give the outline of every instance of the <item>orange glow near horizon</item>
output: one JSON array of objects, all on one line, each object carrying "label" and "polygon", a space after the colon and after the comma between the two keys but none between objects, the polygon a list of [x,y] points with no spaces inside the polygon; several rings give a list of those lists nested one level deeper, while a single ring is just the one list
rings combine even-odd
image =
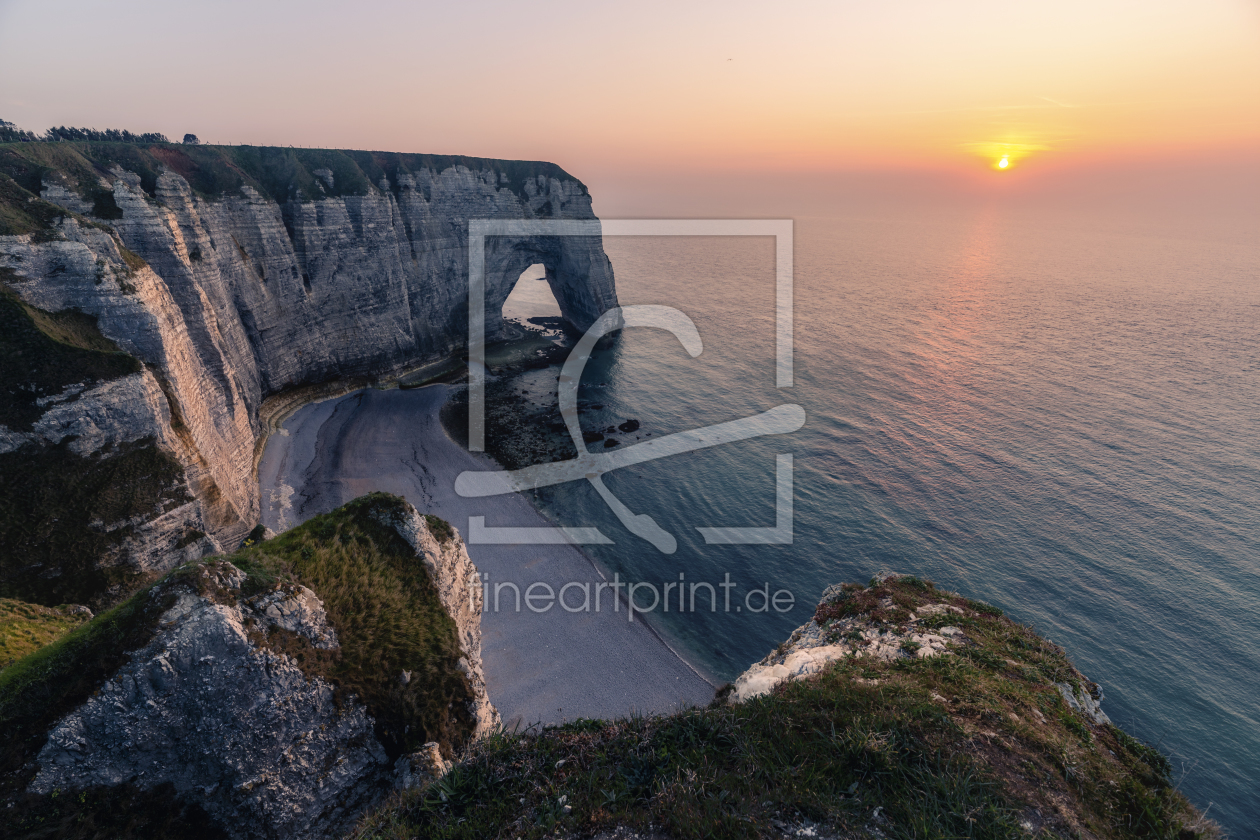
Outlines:
[{"label": "orange glow near horizon", "polygon": [[[686,4],[649,0],[630,9],[563,0],[538,8],[494,0],[459,7],[367,0],[353,17],[335,0],[277,0],[259,7],[249,0],[226,0],[210,19],[197,6],[125,0],[115,2],[10,0],[0,5],[0,116],[32,131],[63,124],[199,135],[202,141],[390,150],[553,161],[589,183],[634,172],[665,180],[692,173],[928,172],[992,182],[995,169],[1011,184],[1070,168],[1152,159],[1209,160],[1260,147],[1260,13],[1250,0],[1065,0],[1049,6],[990,0],[913,0],[892,4],[803,0],[774,9],[753,0]],[[146,49],[114,52],[109,75],[95,72],[100,43],[145,43]],[[36,32],[58,31],[59,61],[48,64]],[[153,73],[153,66],[208,68],[206,73]]]}]

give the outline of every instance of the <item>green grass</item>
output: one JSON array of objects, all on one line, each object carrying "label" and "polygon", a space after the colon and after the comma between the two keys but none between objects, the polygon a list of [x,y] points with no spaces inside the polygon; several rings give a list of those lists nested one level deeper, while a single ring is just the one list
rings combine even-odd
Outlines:
[{"label": "green grass", "polygon": [[108,175],[107,171],[98,167],[84,155],[85,146],[74,143],[38,143],[0,144],[0,173],[11,178],[31,196],[39,197],[44,177],[49,176],[61,181],[69,188],[85,196],[92,190],[99,187],[101,178]]},{"label": "green grass", "polygon": [[431,514],[423,514],[425,521],[431,532],[437,541],[442,544],[449,543],[455,536],[455,531],[449,522]]},{"label": "green grass", "polygon": [[[0,143],[0,172],[14,179],[24,189],[38,197],[43,177],[56,177],[83,196],[94,195],[100,177],[110,178],[109,167],[116,165],[140,175],[142,187],[149,195],[155,194],[157,177],[166,167],[185,177],[196,192],[209,198],[238,193],[246,185],[283,204],[300,194],[307,201],[331,195],[366,195],[386,176],[396,189],[398,175],[428,169],[439,173],[453,166],[466,166],[474,171],[489,170],[501,174],[499,186],[524,197],[524,183],[540,175],[561,180],[578,180],[554,164],[537,161],[510,161],[451,155],[409,154],[373,151],[278,147],[153,144],[85,141]],[[322,187],[312,172],[326,168],[334,173],[334,188]]]},{"label": "green grass", "polygon": [[13,178],[0,173],[0,235],[7,236],[34,234],[41,239],[57,238],[60,234],[55,234],[54,225],[61,218],[71,214],[63,208],[37,198],[17,183]]},{"label": "green grass", "polygon": [[[455,755],[469,740],[476,723],[467,709],[472,689],[456,665],[461,655],[455,625],[442,607],[437,591],[413,549],[396,532],[375,520],[403,504],[398,498],[375,492],[269,540],[242,549],[229,558],[251,575],[251,585],[265,589],[279,581],[294,580],[310,588],[321,598],[342,646],[337,656],[324,656],[294,639],[275,635],[266,642],[293,655],[307,672],[320,675],[364,700],[376,722],[377,735],[392,757],[415,750],[428,741],[437,741],[447,756]],[[412,673],[406,686],[399,679],[404,670]]]},{"label": "green grass", "polygon": [[30,763],[44,743],[48,729],[59,719],[81,704],[126,661],[127,652],[141,647],[151,639],[160,615],[175,599],[169,590],[151,598],[147,587],[119,606],[101,615],[56,641],[0,671],[0,795],[24,788],[35,773]]},{"label": "green grass", "polygon": [[67,441],[51,447],[26,446],[12,452],[0,454],[0,596],[52,606],[65,603],[87,604],[96,609],[118,602],[145,582],[144,576],[129,566],[101,567],[100,560],[130,535],[134,528],[124,523],[134,517],[148,517],[189,500],[180,463],[148,439],[116,447],[105,455],[80,456],[71,451]]},{"label": "green grass", "polygon": [[66,608],[53,608],[0,597],[0,670],[58,639],[87,620],[85,612],[77,614]]},{"label": "green grass", "polygon": [[[587,836],[619,826],[662,833],[674,839],[782,837],[784,827],[811,823],[842,836],[883,836],[893,838],[999,838],[1029,836],[1018,826],[1039,811],[1050,820],[1041,837],[1091,834],[1100,838],[1185,838],[1213,835],[1210,825],[1197,834],[1186,827],[1199,816],[1170,784],[1166,759],[1113,727],[1096,725],[1069,710],[1050,681],[1075,672],[1062,650],[984,605],[948,622],[963,627],[979,655],[895,660],[846,659],[815,677],[783,684],[768,695],[734,706],[718,705],[665,717],[580,722],[526,734],[500,733],[473,746],[463,763],[437,783],[401,795],[363,820],[356,838],[540,838],[558,832],[563,836]],[[867,612],[843,609],[852,618],[883,609],[886,622],[897,609],[957,598],[918,580],[866,588],[854,585],[839,602],[874,603]]]},{"label": "green grass", "polygon": [[50,313],[24,303],[8,288],[0,283],[0,423],[24,432],[47,410],[37,405],[37,398],[58,395],[69,385],[82,383],[87,386],[135,373],[142,369],[137,359],[121,351],[97,329],[95,317],[73,310]]}]

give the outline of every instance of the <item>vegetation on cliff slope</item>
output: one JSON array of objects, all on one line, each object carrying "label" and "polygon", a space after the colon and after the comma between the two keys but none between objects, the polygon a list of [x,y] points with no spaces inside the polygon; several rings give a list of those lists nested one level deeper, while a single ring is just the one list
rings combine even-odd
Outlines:
[{"label": "vegetation on cliff slope", "polygon": [[0,597],[0,670],[51,643],[88,620],[90,613],[86,608],[69,605],[53,608]]},{"label": "vegetation on cliff slope", "polygon": [[[364,700],[376,722],[377,734],[391,757],[415,750],[428,741],[437,741],[449,757],[466,745],[476,725],[468,709],[473,690],[456,664],[461,656],[456,627],[442,605],[434,584],[412,548],[394,529],[382,524],[390,510],[404,503],[400,498],[377,492],[351,502],[329,514],[318,516],[275,538],[241,550],[227,559],[248,573],[253,587],[270,587],[283,580],[297,581],[313,590],[322,601],[342,646],[334,656],[302,648],[286,649],[308,673],[317,673]],[[292,640],[274,638],[270,643],[281,648]],[[399,679],[405,670],[412,675],[405,685]]]},{"label": "vegetation on cliff slope", "polygon": [[[100,561],[134,532],[130,521],[188,501],[181,464],[149,439],[122,445],[88,457],[71,452],[68,439],[54,446],[28,445],[0,455],[0,595],[50,606],[66,603],[106,606],[133,591],[142,581],[136,569],[104,567]],[[27,432],[48,407],[37,400],[62,395],[70,385],[86,388],[140,371],[140,363],[100,333],[94,317],[74,310],[47,312],[22,302],[11,290],[0,283],[0,425]]]},{"label": "vegetation on cliff slope", "polygon": [[66,603],[89,604],[94,610],[115,604],[145,582],[144,573],[130,565],[108,565],[109,554],[136,533],[133,518],[148,518],[190,501],[180,463],[148,438],[84,457],[71,451],[68,440],[49,447],[30,445],[0,455],[0,595],[50,606]]},{"label": "vegetation on cliff slope", "polygon": [[[254,631],[254,642],[291,656],[307,674],[329,679],[343,696],[357,695],[375,719],[377,734],[391,758],[437,740],[449,756],[466,747],[475,725],[467,707],[473,692],[457,663],[461,655],[456,627],[444,609],[423,562],[393,529],[380,524],[403,500],[377,492],[225,558],[247,573],[246,595],[262,594],[287,581],[306,585],[320,597],[340,643],[338,651],[315,650],[303,638],[280,630]],[[213,598],[218,594],[204,589],[203,563],[186,565],[50,645],[0,671],[0,811],[21,837],[173,837],[197,823],[198,810],[163,788],[145,792],[131,785],[48,797],[21,794],[35,770],[32,763],[55,722],[81,703],[113,674],[131,652],[149,642],[161,617],[183,586]],[[120,812],[124,800],[134,803],[134,813]],[[203,825],[196,836],[218,836]],[[413,676],[405,685],[398,679],[405,670]]]},{"label": "vegetation on cliff slope", "polygon": [[[378,190],[381,178],[388,178],[392,189],[398,190],[398,175],[429,170],[438,173],[455,166],[499,173],[499,186],[524,197],[524,183],[538,176],[577,182],[575,178],[555,164],[537,161],[509,161],[453,155],[410,154],[374,151],[255,146],[227,146],[95,141],[0,143],[0,175],[6,175],[32,196],[39,196],[45,179],[60,182],[92,202],[113,178],[113,166],[138,174],[143,190],[153,197],[158,175],[167,168],[184,177],[198,194],[211,198],[239,194],[245,185],[281,203],[296,199],[309,201],[332,196],[363,196]],[[15,201],[0,190],[0,216]],[[328,170],[331,180],[314,174],[319,170]]]},{"label": "vegetation on cliff slope", "polygon": [[970,641],[954,654],[927,659],[844,659],[812,678],[780,684],[771,694],[736,705],[719,705],[669,716],[604,722],[583,720],[529,734],[501,733],[475,745],[466,760],[435,784],[401,795],[362,822],[357,838],[488,838],[587,837],[619,826],[671,838],[860,837],[929,838],[1083,837],[1120,838],[1192,838],[1214,831],[1173,787],[1168,759],[1108,724],[1100,725],[1070,708],[1052,683],[1084,680],[1059,648],[994,610],[911,578],[854,588],[819,621],[865,613],[873,623],[892,621],[921,603],[956,603],[965,614],[932,619],[961,629]]}]

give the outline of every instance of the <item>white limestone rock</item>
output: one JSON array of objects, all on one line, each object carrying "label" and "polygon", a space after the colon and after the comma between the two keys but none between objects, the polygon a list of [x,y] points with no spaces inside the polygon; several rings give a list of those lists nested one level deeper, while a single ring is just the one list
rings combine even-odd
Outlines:
[{"label": "white limestone rock", "polygon": [[[944,616],[973,616],[977,614],[954,604],[936,601],[917,604],[904,621],[876,622],[866,613],[847,618],[830,620],[825,628],[813,620],[795,630],[784,644],[740,675],[733,685],[726,701],[736,703],[767,694],[782,682],[808,677],[845,658],[871,658],[884,661],[953,655],[955,648],[972,643],[960,628],[950,625],[929,629],[923,626],[923,621]],[[1104,698],[1100,686],[1083,678],[1079,688],[1065,682],[1053,683],[1070,708],[1086,716],[1096,724],[1111,723],[1100,704]],[[820,600],[820,605],[855,595],[840,584],[826,588]],[[889,572],[882,572],[874,577],[873,585],[904,576]],[[886,616],[892,612],[892,599],[884,598],[879,604]],[[1034,708],[1033,713],[1043,724],[1046,718]],[[931,697],[939,702],[947,702],[943,696],[933,693]],[[857,677],[858,682],[869,682]]]},{"label": "white limestone rock", "polygon": [[[249,619],[259,613],[222,594],[238,595],[244,573],[222,561],[200,571],[219,598],[199,595],[189,585],[177,586],[178,600],[162,615],[157,633],[92,698],[56,724],[36,760],[39,769],[28,790],[43,794],[131,782],[143,788],[169,782],[179,794],[192,798],[237,838],[326,836],[346,830],[360,811],[379,798],[382,783],[393,774],[384,750],[374,737],[372,718],[354,697],[335,699],[333,685],[303,673],[290,658],[257,646],[249,639]],[[306,621],[295,625],[299,634],[314,630],[313,642],[325,641],[323,606],[306,591],[297,593]]]},{"label": "white limestone rock", "polygon": [[395,763],[395,787],[404,790],[420,787],[444,776],[454,764],[442,757],[439,746],[436,742],[428,742],[419,750],[408,755],[401,756]]},{"label": "white limestone rock", "polygon": [[1062,682],[1054,684],[1070,708],[1087,716],[1097,724],[1110,723],[1110,718],[1101,710],[1101,703],[1104,698],[1101,688],[1095,683],[1090,683],[1075,689],[1069,683]]},{"label": "white limestone rock", "polygon": [[456,625],[461,649],[465,655],[459,661],[460,670],[467,676],[474,693],[473,707],[469,710],[477,721],[474,737],[483,736],[501,724],[500,714],[490,701],[486,686],[481,653],[481,623],[483,591],[480,573],[469,557],[464,543],[456,531],[455,536],[444,543],[437,540],[422,515],[410,504],[404,503],[400,512],[384,518],[381,524],[394,528],[412,547],[423,562],[438,591],[440,601]]},{"label": "white limestone rock", "polygon": [[[83,431],[84,447],[99,447],[135,435],[145,411],[162,421],[158,442],[180,459],[197,506],[198,527],[221,545],[236,545],[258,519],[260,504],[254,471],[263,399],[295,386],[349,377],[378,375],[455,352],[465,342],[469,218],[595,218],[587,191],[579,182],[538,175],[514,192],[491,162],[477,172],[463,165],[406,173],[363,196],[323,196],[280,204],[246,186],[239,193],[206,199],[172,170],[159,174],[154,195],[145,194],[139,175],[114,166],[107,181],[122,217],[87,226],[67,215],[56,230],[64,238],[41,242],[30,236],[0,236],[0,267],[11,270],[10,285],[24,301],[49,311],[75,308],[97,317],[101,332],[147,365],[142,406],[101,393],[98,402],[68,401],[36,432],[0,428],[0,451]],[[487,332],[498,335],[502,305],[524,268],[541,262],[565,317],[582,329],[617,303],[612,270],[598,237],[495,237],[485,246]],[[52,173],[44,183],[43,198],[88,216],[93,206]],[[330,172],[316,174],[331,192],[335,183]],[[166,407],[154,407],[156,382]]]},{"label": "white limestone rock", "polygon": [[[941,603],[919,605],[904,624],[877,624],[864,615],[832,622],[824,629],[813,620],[797,629],[781,647],[749,668],[736,680],[728,701],[734,703],[769,693],[775,686],[785,681],[809,676],[820,672],[829,664],[848,657],[865,657],[888,661],[904,658],[928,658],[950,653],[951,647],[966,640],[959,628],[945,626],[934,632],[919,627],[924,618],[949,613],[963,613],[957,606]],[[845,594],[839,585],[825,589],[820,603],[827,603]],[[896,575],[886,573],[875,578],[878,583]]]},{"label": "white limestone rock", "polygon": [[329,650],[339,648],[335,630],[328,621],[321,602],[312,590],[304,586],[284,583],[277,589],[254,598],[247,602],[257,622],[265,627],[275,626],[292,633],[306,637],[315,648]]},{"label": "white limestone rock", "polygon": [[105,382],[86,390],[83,385],[72,385],[56,396],[40,398],[37,403],[46,410],[29,432],[17,432],[0,427],[0,453],[11,451],[29,443],[56,444],[68,437],[75,437],[68,446],[73,453],[86,456],[111,446],[151,438],[159,440],[170,435],[165,397],[151,372],[143,370],[134,374]]}]

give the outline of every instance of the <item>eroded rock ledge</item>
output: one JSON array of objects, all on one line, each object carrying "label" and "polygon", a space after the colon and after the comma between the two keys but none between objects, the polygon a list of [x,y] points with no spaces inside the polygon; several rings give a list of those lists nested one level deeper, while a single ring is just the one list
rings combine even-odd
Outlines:
[{"label": "eroded rock ledge", "polygon": [[[486,692],[480,653],[480,595],[479,576],[457,533],[438,520],[428,520],[400,499],[375,493],[271,541],[227,558],[186,565],[138,596],[132,614],[153,614],[151,635],[71,711],[50,724],[45,742],[28,766],[35,770],[26,790],[35,810],[8,811],[24,820],[61,794],[103,788],[166,789],[181,803],[199,808],[228,836],[245,838],[332,836],[349,828],[360,813],[395,788],[411,786],[445,771],[449,757],[500,722]],[[378,625],[348,619],[332,588],[339,575],[375,576],[385,599],[407,587],[432,593],[442,614],[425,618],[422,603],[371,602],[371,588],[353,594],[359,609],[368,616],[411,605],[425,620],[413,647],[447,648],[437,660],[405,655],[369,637],[393,626],[387,614]],[[343,564],[333,576],[301,566],[303,559],[324,566]],[[426,726],[438,740],[422,743]],[[385,673],[355,671],[375,664]],[[74,667],[73,656],[61,663],[66,671]]]},{"label": "eroded rock ledge", "polygon": [[[913,597],[915,576],[882,572],[873,577],[870,587],[842,583],[825,589],[812,620],[794,631],[782,645],[739,676],[727,697],[732,703],[767,694],[780,683],[819,673],[831,663],[848,658],[891,662],[902,659],[922,659],[953,654],[955,648],[975,644],[964,631],[948,623],[952,617],[966,618],[995,613],[992,607],[936,588],[924,589],[922,597]],[[1101,708],[1103,693],[1097,683],[1082,679],[1053,682],[1070,708],[1089,717],[1095,724],[1111,723]],[[902,587],[884,587],[901,580]]]}]

